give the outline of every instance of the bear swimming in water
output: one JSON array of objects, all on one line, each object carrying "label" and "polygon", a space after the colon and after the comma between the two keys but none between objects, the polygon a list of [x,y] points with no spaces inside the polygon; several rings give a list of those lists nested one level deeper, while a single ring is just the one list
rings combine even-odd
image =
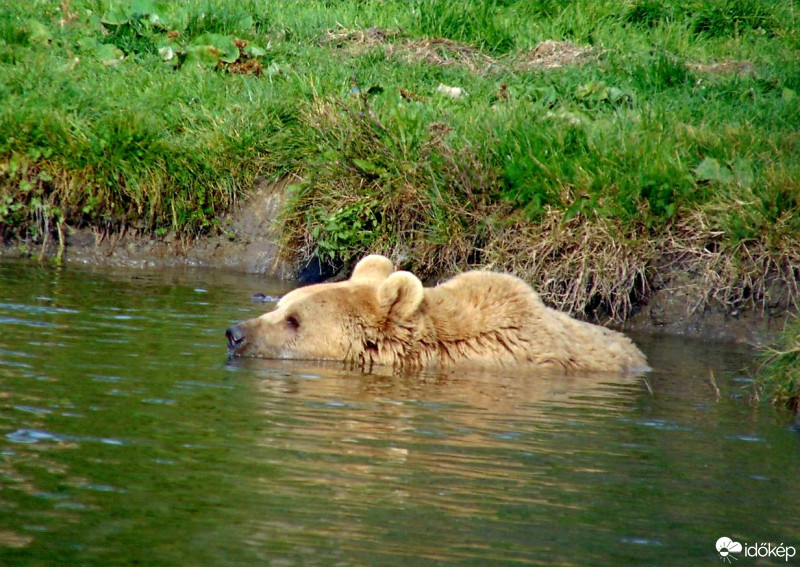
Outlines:
[{"label": "bear swimming in water", "polygon": [[557,368],[568,371],[635,372],[648,369],[646,358],[630,339],[618,332],[578,320],[546,306],[530,286],[515,276],[485,271],[465,272],[433,288],[425,288],[417,277],[406,271],[395,271],[390,259],[372,254],[358,262],[350,279],[342,282],[316,284],[294,290],[280,299],[273,311],[231,327],[226,332],[231,356],[288,359],[344,361],[369,371],[374,365],[387,365],[403,369],[460,366],[488,368],[515,367]]}]

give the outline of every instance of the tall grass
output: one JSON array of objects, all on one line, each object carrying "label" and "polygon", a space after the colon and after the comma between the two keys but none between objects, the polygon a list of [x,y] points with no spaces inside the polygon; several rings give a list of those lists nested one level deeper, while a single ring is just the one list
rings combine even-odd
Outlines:
[{"label": "tall grass", "polygon": [[776,405],[788,407],[797,413],[800,406],[800,318],[794,318],[787,326],[778,344],[764,350],[762,363],[757,378],[757,382],[760,393]]}]

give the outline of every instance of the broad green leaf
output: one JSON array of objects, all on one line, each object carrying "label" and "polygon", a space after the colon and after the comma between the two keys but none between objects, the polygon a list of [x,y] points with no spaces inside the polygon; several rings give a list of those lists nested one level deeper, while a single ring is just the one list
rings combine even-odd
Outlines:
[{"label": "broad green leaf", "polygon": [[585,100],[600,101],[609,100],[609,88],[603,81],[592,81],[576,88],[575,94],[578,99]]},{"label": "broad green leaf", "polygon": [[101,44],[96,47],[95,52],[96,57],[105,65],[115,65],[120,63],[124,57],[124,53],[120,49],[113,45],[109,44]]},{"label": "broad green leaf", "polygon": [[267,55],[266,50],[256,45],[248,44],[244,49],[244,51],[248,56],[253,57],[263,57]]},{"label": "broad green leaf", "polygon": [[243,17],[238,21],[237,30],[245,32],[249,31],[253,27],[254,21],[252,16],[248,15]]},{"label": "broad green leaf", "polygon": [[796,92],[792,89],[785,86],[782,90],[781,96],[782,100],[788,102],[796,100],[798,96]]},{"label": "broad green leaf", "polygon": [[180,2],[172,2],[165,0],[155,0],[153,7],[154,11],[150,16],[151,22],[163,29],[168,30],[184,30],[188,24],[189,17],[187,11]]},{"label": "broad green leaf", "polygon": [[609,91],[609,100],[612,102],[617,102],[626,95],[621,89],[614,87],[610,87],[608,93]]},{"label": "broad green leaf", "polygon": [[205,49],[207,53],[216,57],[216,59],[228,63],[234,63],[239,57],[240,53],[233,37],[219,34],[207,33],[195,38],[190,46],[190,49],[201,47]]},{"label": "broad green leaf", "polygon": [[119,26],[129,22],[132,16],[129,3],[121,1],[117,1],[112,3],[105,15],[101,18],[101,22],[106,25]]},{"label": "broad green leaf", "polygon": [[621,89],[614,87],[610,87],[608,95],[609,97],[609,101],[614,104],[620,104],[627,103],[631,101],[631,96]]},{"label": "broad green leaf", "polygon": [[190,66],[215,67],[219,61],[219,53],[217,49],[207,45],[194,45],[188,47],[184,52],[186,56],[182,65],[183,67]]},{"label": "broad green leaf", "polygon": [[154,0],[130,0],[130,14],[141,17],[141,16],[157,14],[156,3]]},{"label": "broad green leaf", "polygon": [[727,166],[722,165],[714,158],[707,157],[694,169],[694,173],[697,180],[702,181],[715,181],[723,183],[728,183],[734,181],[734,175]]}]

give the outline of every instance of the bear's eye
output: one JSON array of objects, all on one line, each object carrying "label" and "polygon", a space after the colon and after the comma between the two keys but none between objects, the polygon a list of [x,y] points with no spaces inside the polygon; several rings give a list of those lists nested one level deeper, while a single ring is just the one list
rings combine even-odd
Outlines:
[{"label": "bear's eye", "polygon": [[293,315],[291,315],[286,318],[285,324],[288,329],[295,331],[299,329],[300,323],[297,317]]}]

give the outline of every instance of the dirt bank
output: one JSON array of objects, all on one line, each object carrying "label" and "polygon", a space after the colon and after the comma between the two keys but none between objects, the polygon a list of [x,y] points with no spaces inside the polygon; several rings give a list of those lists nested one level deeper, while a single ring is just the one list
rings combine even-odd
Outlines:
[{"label": "dirt bank", "polygon": [[[254,188],[251,198],[237,205],[231,213],[220,218],[221,234],[194,239],[171,236],[161,237],[130,231],[122,233],[103,233],[96,229],[67,227],[65,232],[66,242],[63,261],[71,263],[154,269],[184,266],[205,266],[250,273],[259,273],[282,278],[291,278],[293,272],[286,263],[279,261],[279,231],[277,225],[277,217],[287,182],[277,184],[261,183]],[[42,256],[42,246],[7,243],[0,250],[0,256]],[[51,238],[43,256],[54,257],[58,254],[57,240]]]},{"label": "dirt bank", "polygon": [[[93,229],[67,227],[64,260],[69,263],[155,269],[185,266],[204,266],[238,272],[257,273],[284,279],[295,279],[300,267],[281,259],[278,215],[288,181],[275,184],[264,182],[256,186],[250,198],[236,206],[231,213],[220,219],[221,234],[195,239],[180,239],[171,235],[161,238],[129,231],[123,234],[104,234]],[[785,326],[788,315],[794,307],[791,303],[791,294],[784,284],[777,283],[769,295],[774,299],[768,304],[735,307],[707,298],[701,283],[704,279],[698,274],[693,274],[678,263],[666,262],[656,269],[647,297],[635,307],[634,313],[620,328],[637,333],[679,335],[709,340],[743,343],[758,345],[772,341]],[[0,257],[38,256],[42,254],[41,246],[7,242],[0,250]],[[58,252],[57,241],[52,238],[43,256],[54,258]]]},{"label": "dirt bank", "polygon": [[767,305],[748,305],[736,307],[714,300],[706,301],[704,292],[699,286],[701,278],[675,268],[661,272],[654,278],[653,287],[645,300],[637,306],[637,311],[624,323],[623,330],[639,333],[677,335],[707,340],[763,345],[773,342],[785,326],[791,309],[788,289],[775,290],[785,298]]}]

